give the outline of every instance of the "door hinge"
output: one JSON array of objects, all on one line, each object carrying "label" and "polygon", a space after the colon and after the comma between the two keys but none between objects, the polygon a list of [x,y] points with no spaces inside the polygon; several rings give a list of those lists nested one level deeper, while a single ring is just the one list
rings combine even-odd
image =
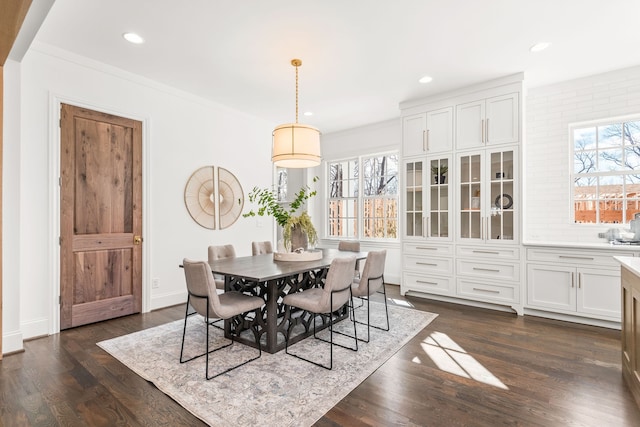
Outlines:
[{"label": "door hinge", "polygon": [[61,295],[59,295],[59,305],[62,305],[62,302]]},{"label": "door hinge", "polygon": [[61,247],[62,240],[61,236],[60,238],[59,236],[59,244]]},{"label": "door hinge", "polygon": [[59,185],[61,188],[61,177],[59,177]]}]

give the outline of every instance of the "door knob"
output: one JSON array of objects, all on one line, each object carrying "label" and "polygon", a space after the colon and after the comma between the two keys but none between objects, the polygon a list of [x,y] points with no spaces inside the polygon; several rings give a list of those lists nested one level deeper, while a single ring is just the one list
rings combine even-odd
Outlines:
[{"label": "door knob", "polygon": [[134,237],[133,241],[134,245],[140,245],[142,242],[142,237],[140,236],[134,236]]}]

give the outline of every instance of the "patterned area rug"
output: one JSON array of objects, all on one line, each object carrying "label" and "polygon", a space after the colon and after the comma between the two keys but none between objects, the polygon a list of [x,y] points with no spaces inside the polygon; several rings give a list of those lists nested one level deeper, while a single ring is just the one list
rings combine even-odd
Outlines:
[{"label": "patterned area rug", "polygon": [[[281,352],[274,354],[263,352],[261,358],[235,370],[208,381],[205,380],[205,358],[201,357],[185,364],[179,364],[179,358],[183,324],[181,320],[98,343],[99,346],[211,426],[308,426],[313,424],[386,361],[416,334],[436,318],[435,314],[389,305],[391,331],[385,332],[372,328],[370,344],[360,342],[357,353],[334,346],[333,371],[326,370]],[[222,371],[228,363],[233,364],[240,360],[246,360],[256,355],[258,350],[237,343],[212,354],[210,361],[210,374]],[[193,355],[203,352],[205,327],[203,318],[196,315],[189,318],[184,354]],[[290,347],[290,351],[323,362],[328,362],[330,345],[310,337]],[[372,324],[384,325],[384,304],[371,302]],[[220,329],[210,328],[212,346],[226,342]],[[346,330],[353,333],[351,321],[343,320],[335,326],[336,330]],[[358,320],[366,320],[366,309],[356,309]],[[366,336],[366,326],[358,325],[358,336]]]}]

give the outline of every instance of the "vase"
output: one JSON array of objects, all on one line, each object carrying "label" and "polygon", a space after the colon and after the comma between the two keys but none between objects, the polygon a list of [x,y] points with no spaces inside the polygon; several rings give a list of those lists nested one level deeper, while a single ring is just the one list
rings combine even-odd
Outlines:
[{"label": "vase", "polygon": [[306,252],[308,248],[308,236],[299,225],[294,225],[291,230],[291,252],[301,249]]}]

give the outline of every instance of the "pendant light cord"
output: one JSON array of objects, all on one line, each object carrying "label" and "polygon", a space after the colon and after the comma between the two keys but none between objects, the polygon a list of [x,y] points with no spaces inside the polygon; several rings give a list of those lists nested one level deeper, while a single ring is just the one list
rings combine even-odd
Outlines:
[{"label": "pendant light cord", "polygon": [[295,122],[298,123],[298,65],[295,65],[296,75],[296,88],[295,86],[296,94],[296,102],[295,109],[296,111]]}]

